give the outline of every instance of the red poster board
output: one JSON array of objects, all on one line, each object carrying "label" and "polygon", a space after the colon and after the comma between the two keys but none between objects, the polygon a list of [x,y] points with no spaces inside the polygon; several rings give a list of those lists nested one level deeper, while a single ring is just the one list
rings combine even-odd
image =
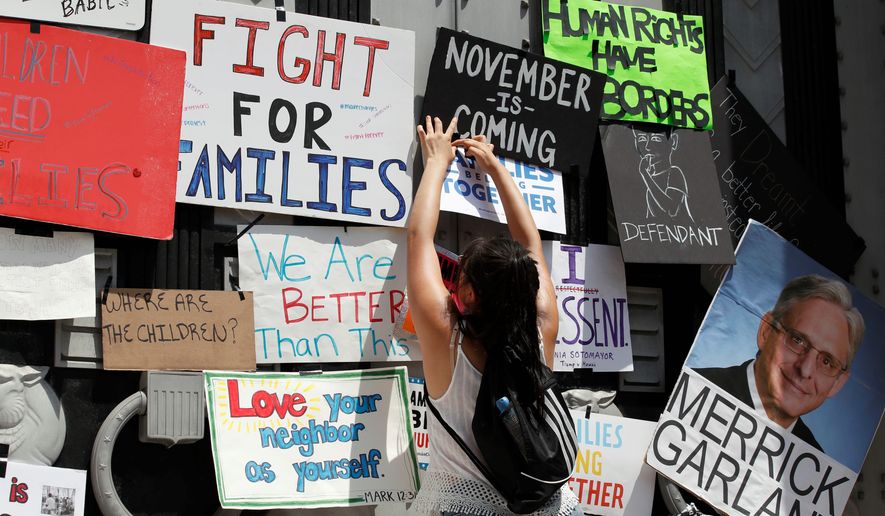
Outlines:
[{"label": "red poster board", "polygon": [[0,215],[43,221],[142,237],[170,239],[172,235],[185,63],[185,52],[43,25],[37,33],[30,31],[30,23],[0,19]]}]

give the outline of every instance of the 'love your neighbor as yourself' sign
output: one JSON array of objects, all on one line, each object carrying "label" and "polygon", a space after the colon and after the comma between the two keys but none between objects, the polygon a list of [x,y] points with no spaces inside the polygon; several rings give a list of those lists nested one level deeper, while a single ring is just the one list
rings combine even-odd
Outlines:
[{"label": "'love your neighbor as yourself' sign", "polygon": [[206,372],[204,376],[219,499],[224,508],[257,509],[329,507],[412,501],[418,488],[418,470],[412,433],[406,367],[332,372],[318,374]]},{"label": "'love your neighbor as yourself' sign", "polygon": [[406,163],[414,139],[413,112],[414,32],[291,13],[287,22],[276,21],[276,10],[216,1],[157,0],[153,2],[151,43],[186,50],[187,71],[181,135],[177,201],[181,202],[404,227],[411,203],[412,179]]},{"label": "'love your neighbor as yourself' sign", "polygon": [[712,129],[712,115],[706,65],[703,19],[699,16],[690,16],[639,7],[616,5],[590,0],[541,0],[544,37],[544,52],[546,56],[603,73],[608,75],[602,102],[602,118],[658,123],[697,129]]},{"label": "'love your neighbor as yourself' sign", "polygon": [[23,218],[149,238],[171,239],[175,199],[175,172],[184,75],[184,53],[174,50],[44,25],[38,34],[30,31],[28,22],[0,20],[0,215]]},{"label": "'love your neighbor as yourself' sign", "polygon": [[573,166],[589,167],[599,113],[600,100],[605,79],[603,75],[558,61],[441,27],[431,62],[427,89],[422,110],[424,114],[449,120],[453,115],[458,117],[457,131],[462,137],[484,134],[500,155],[566,172]]}]

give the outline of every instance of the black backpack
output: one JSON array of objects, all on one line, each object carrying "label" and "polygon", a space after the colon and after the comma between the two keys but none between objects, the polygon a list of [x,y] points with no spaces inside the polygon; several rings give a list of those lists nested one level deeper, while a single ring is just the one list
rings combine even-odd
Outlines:
[{"label": "black backpack", "polygon": [[457,434],[443,419],[432,403],[429,396],[425,396],[429,409],[491,484],[505,498],[509,510],[520,515],[534,512],[546,503],[570,477],[575,463],[578,449],[574,425],[555,378],[548,368],[544,367],[544,402],[543,413],[539,414],[533,409],[524,406],[517,400],[514,375],[507,373],[522,366],[511,349],[507,348],[487,360],[476,402],[472,424],[473,434],[485,463],[480,460]]}]

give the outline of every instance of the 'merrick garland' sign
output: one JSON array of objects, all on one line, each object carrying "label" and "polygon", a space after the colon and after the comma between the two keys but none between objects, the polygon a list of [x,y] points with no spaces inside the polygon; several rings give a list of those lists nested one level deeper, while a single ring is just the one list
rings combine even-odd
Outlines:
[{"label": "'merrick garland' sign", "polygon": [[484,134],[501,155],[567,172],[572,165],[589,166],[605,77],[601,74],[465,34],[442,28],[438,33],[436,46],[432,59],[423,109],[424,114],[448,120],[453,115],[458,117],[457,132],[464,136]]}]

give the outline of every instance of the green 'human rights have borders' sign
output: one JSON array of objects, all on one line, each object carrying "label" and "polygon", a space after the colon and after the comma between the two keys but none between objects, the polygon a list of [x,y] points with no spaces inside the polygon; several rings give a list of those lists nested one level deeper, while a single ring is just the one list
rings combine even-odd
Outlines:
[{"label": "green 'human rights have borders' sign", "polygon": [[602,117],[609,119],[657,123],[704,130],[712,129],[712,115],[706,65],[703,22],[701,16],[686,16],[647,8],[618,5],[592,0],[572,0],[566,3],[559,0],[542,0],[542,17],[544,36],[544,52],[546,56],[606,74],[608,78],[604,89]]}]

